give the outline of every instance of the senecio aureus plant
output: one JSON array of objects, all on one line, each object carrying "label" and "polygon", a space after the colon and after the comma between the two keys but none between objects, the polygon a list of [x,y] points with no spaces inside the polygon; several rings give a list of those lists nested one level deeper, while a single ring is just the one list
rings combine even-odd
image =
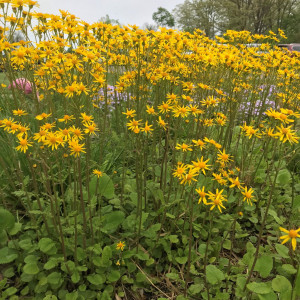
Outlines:
[{"label": "senecio aureus plant", "polygon": [[[0,299],[60,299],[67,300],[102,299],[283,299],[300,300],[300,217],[300,155],[299,151],[300,54],[280,50],[275,44],[285,37],[283,32],[253,35],[248,32],[227,31],[224,35],[211,40],[200,30],[190,33],[161,28],[157,31],[142,30],[135,26],[117,26],[101,23],[88,24],[66,11],[60,11],[60,16],[34,12],[37,2],[30,0],[1,0],[0,57],[1,74],[0,129]],[[13,42],[18,34],[23,38],[18,42]],[[258,47],[248,47],[255,42]]]}]

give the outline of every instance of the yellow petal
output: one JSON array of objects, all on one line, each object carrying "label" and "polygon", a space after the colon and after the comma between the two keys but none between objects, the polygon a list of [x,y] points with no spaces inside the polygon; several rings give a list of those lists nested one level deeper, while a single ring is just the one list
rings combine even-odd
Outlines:
[{"label": "yellow petal", "polygon": [[283,240],[281,244],[285,244],[288,240],[289,241],[290,238],[289,237],[287,238],[284,240]]},{"label": "yellow petal", "polygon": [[289,235],[283,235],[285,236],[281,236],[280,239],[284,239],[289,238]]},{"label": "yellow petal", "polygon": [[296,238],[292,238],[292,245],[294,252],[296,248]]},{"label": "yellow petal", "polygon": [[281,229],[279,230],[286,233],[290,233],[289,232],[288,230],[283,228],[283,227],[278,228]]}]

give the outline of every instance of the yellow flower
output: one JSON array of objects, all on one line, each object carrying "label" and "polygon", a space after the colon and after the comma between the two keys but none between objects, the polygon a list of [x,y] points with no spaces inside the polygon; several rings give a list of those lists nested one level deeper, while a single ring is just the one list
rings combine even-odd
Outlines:
[{"label": "yellow flower", "polygon": [[28,140],[25,136],[25,138],[19,138],[19,146],[16,147],[16,150],[26,153],[27,150],[29,146],[32,146],[32,143],[28,142]]},{"label": "yellow flower", "polygon": [[20,116],[27,115],[28,113],[26,111],[19,109],[15,110],[13,110],[13,115]]},{"label": "yellow flower", "polygon": [[133,119],[131,121],[127,123],[128,129],[129,129],[135,132],[136,133],[138,133],[137,130],[139,131],[139,128],[141,120],[137,120]]},{"label": "yellow flower", "polygon": [[39,129],[41,130],[37,133],[35,133],[33,139],[39,141],[37,142],[42,142],[46,139],[47,131],[42,129]]},{"label": "yellow flower", "polygon": [[37,121],[38,120],[42,120],[46,119],[51,116],[51,112],[50,114],[43,113],[41,114],[36,116]]},{"label": "yellow flower", "polygon": [[15,134],[18,129],[19,129],[20,125],[16,123],[12,123],[11,127],[10,128],[9,133]]},{"label": "yellow flower", "polygon": [[54,127],[55,127],[55,122],[51,123],[46,123],[40,127],[41,129],[45,130],[49,130]]},{"label": "yellow flower", "polygon": [[64,115],[63,118],[58,119],[59,122],[63,122],[67,123],[72,120],[74,119],[73,115]]},{"label": "yellow flower", "polygon": [[207,193],[209,194],[209,198],[211,201],[212,202],[207,202],[206,205],[211,205],[210,211],[211,210],[212,210],[216,207],[218,208],[221,213],[222,213],[222,208],[226,209],[223,205],[222,201],[227,201],[223,194],[223,190],[219,191],[220,190],[216,189],[216,193],[215,194],[211,192]]},{"label": "yellow flower", "polygon": [[194,169],[190,169],[188,173],[183,176],[181,181],[180,184],[184,184],[184,186],[187,182],[189,185],[193,182],[191,181],[198,181],[193,177],[196,177],[200,174]]},{"label": "yellow flower", "polygon": [[293,249],[295,252],[296,247],[296,243],[297,243],[296,239],[297,237],[300,238],[300,235],[297,233],[300,231],[300,227],[296,230],[290,229],[292,230],[283,229],[285,228],[280,227],[280,230],[283,232],[287,233],[287,235],[284,235],[279,238],[282,239],[283,239],[282,244],[283,244],[290,240],[291,239]]},{"label": "yellow flower", "polygon": [[178,144],[177,145],[175,148],[178,150],[182,150],[183,152],[188,151],[193,151],[190,145],[188,145],[184,143],[182,145]]},{"label": "yellow flower", "polygon": [[78,86],[76,82],[73,82],[72,85],[66,86],[64,90],[64,92],[66,95],[66,97],[70,98],[74,96],[75,95],[73,94],[78,92]]},{"label": "yellow flower", "polygon": [[167,124],[164,120],[163,121],[159,115],[159,120],[157,121],[160,127],[163,127],[166,131],[166,127],[168,123]]},{"label": "yellow flower", "polygon": [[204,148],[205,148],[205,142],[201,141],[203,140],[197,139],[199,140],[192,140],[192,142],[196,145],[194,146],[198,146],[201,150]]},{"label": "yellow flower", "polygon": [[154,109],[153,106],[151,107],[148,105],[146,106],[147,108],[146,112],[151,115],[155,115],[156,114]]},{"label": "yellow flower", "polygon": [[174,115],[175,117],[179,117],[179,116],[183,118],[187,117],[189,113],[189,109],[191,108],[183,106],[178,106],[175,108],[173,108]]},{"label": "yellow flower", "polygon": [[84,135],[83,137],[81,129],[77,128],[74,126],[73,126],[69,128],[70,130],[73,134],[73,138],[78,139],[80,140],[84,138]]},{"label": "yellow flower", "polygon": [[119,241],[117,244],[116,249],[119,250],[123,251],[125,246],[125,242]]},{"label": "yellow flower", "polygon": [[130,110],[126,109],[126,112],[122,112],[122,114],[126,115],[126,118],[132,118],[136,116],[135,112],[137,111],[133,110]]},{"label": "yellow flower", "polygon": [[230,161],[232,161],[232,159],[230,159],[230,155],[225,153],[225,149],[222,150],[224,151],[220,151],[219,149],[219,152],[221,153],[217,154],[219,162],[220,161],[226,163]]},{"label": "yellow flower", "polygon": [[169,112],[172,108],[171,104],[170,106],[170,101],[166,101],[168,102],[162,102],[162,104],[158,106],[159,112],[161,113],[165,113]]},{"label": "yellow flower", "polygon": [[96,133],[94,132],[98,131],[99,131],[99,130],[94,122],[90,123],[86,123],[82,124],[87,128],[84,131],[85,133],[90,135],[93,134],[95,135]]},{"label": "yellow flower", "polygon": [[85,113],[81,113],[81,115],[80,119],[82,119],[84,123],[85,122],[91,122],[93,120],[93,116],[92,115],[88,115]]},{"label": "yellow flower", "polygon": [[188,167],[189,166],[182,164],[184,163],[178,163],[177,167],[172,171],[174,171],[173,174],[174,177],[178,177],[179,179],[183,179],[186,173],[186,171]]},{"label": "yellow flower", "polygon": [[150,133],[150,135],[152,130],[153,132],[153,129],[151,127],[154,125],[148,125],[148,121],[146,121],[145,124],[144,128],[141,128],[141,131],[145,132],[146,134]]},{"label": "yellow flower", "polygon": [[203,174],[206,175],[205,170],[211,170],[208,168],[212,165],[208,165],[207,162],[210,160],[208,159],[205,161],[203,161],[203,155],[200,160],[197,157],[197,161],[192,161],[193,167],[194,168],[199,172],[200,171],[202,171]]},{"label": "yellow flower", "polygon": [[276,126],[276,127],[278,130],[279,131],[274,134],[279,137],[280,141],[282,141],[284,144],[287,140],[290,144],[294,143],[298,143],[299,137],[295,134],[294,130],[290,129],[292,126],[287,127],[283,127],[282,124],[280,127]]},{"label": "yellow flower", "polygon": [[242,186],[241,187],[241,182],[240,182],[238,177],[234,178],[236,179],[230,178],[229,179],[229,180],[232,184],[228,187],[232,188],[236,187],[240,189]]},{"label": "yellow flower", "polygon": [[52,150],[57,149],[60,144],[62,144],[62,142],[59,138],[59,136],[54,133],[50,132],[49,132],[44,140],[43,139],[44,145],[48,145],[46,146],[51,147]]},{"label": "yellow flower", "polygon": [[103,175],[102,171],[98,170],[99,169],[94,169],[93,172],[93,174],[97,176],[97,178],[99,178],[103,176]]},{"label": "yellow flower", "polygon": [[204,191],[205,187],[203,185],[202,189],[198,188],[200,189],[196,189],[196,191],[199,195],[200,197],[198,201],[198,204],[202,203],[201,202],[202,200],[204,204],[207,204],[207,201],[206,196],[209,194]]},{"label": "yellow flower", "polygon": [[252,207],[252,201],[256,201],[253,199],[252,200],[253,196],[254,195],[252,195],[254,191],[252,188],[249,189],[246,187],[242,189],[244,189],[244,192],[240,192],[244,195],[243,201],[245,201],[246,200],[248,204],[250,204]]},{"label": "yellow flower", "polygon": [[84,145],[85,144],[79,144],[78,140],[76,139],[74,139],[69,142],[69,149],[71,150],[70,154],[76,156],[74,157],[79,157],[80,155],[80,153],[87,153],[83,150],[85,150]]}]

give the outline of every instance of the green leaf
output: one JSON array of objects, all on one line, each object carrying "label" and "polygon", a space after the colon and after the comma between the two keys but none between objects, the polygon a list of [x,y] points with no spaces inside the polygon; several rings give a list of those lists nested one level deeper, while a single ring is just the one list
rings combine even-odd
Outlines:
[{"label": "green leaf", "polygon": [[109,246],[105,246],[103,250],[102,255],[103,264],[107,264],[110,260],[112,257],[112,251],[110,247]]},{"label": "green leaf", "polygon": [[206,278],[208,282],[212,284],[216,284],[225,279],[224,273],[220,270],[214,265],[208,265],[206,268]]},{"label": "green leaf", "polygon": [[292,209],[297,211],[297,209],[300,210],[300,195],[297,195],[294,199],[293,203],[293,207]]},{"label": "green leaf", "polygon": [[71,293],[67,293],[65,296],[65,300],[77,300],[78,298],[78,293],[79,292],[75,291]]},{"label": "green leaf", "polygon": [[41,251],[49,255],[52,255],[57,253],[57,249],[55,244],[53,240],[49,238],[42,238],[39,242],[38,244]]},{"label": "green leaf", "polygon": [[278,183],[282,185],[288,184],[291,178],[290,172],[286,169],[282,169],[284,170],[280,170],[276,179],[276,183]]},{"label": "green leaf", "polygon": [[136,281],[139,282],[147,282],[147,278],[146,277],[143,273],[139,272],[136,274]]},{"label": "green leaf", "polygon": [[38,266],[37,263],[27,263],[29,264],[25,264],[23,268],[24,273],[31,275],[35,275],[39,273],[39,271],[40,271]]},{"label": "green leaf", "polygon": [[56,285],[60,283],[61,279],[61,273],[55,272],[53,272],[47,276],[47,280],[49,284]]},{"label": "green leaf", "polygon": [[14,295],[18,290],[18,289],[14,287],[10,287],[3,292],[3,296],[5,295],[7,297]]},{"label": "green leaf", "polygon": [[166,277],[170,278],[170,279],[175,281],[179,280],[179,275],[176,273],[168,273],[167,272]]},{"label": "green leaf", "polygon": [[[105,198],[110,199],[114,198],[114,186],[113,182],[107,174],[103,174],[103,176],[98,179],[95,177],[92,178],[90,182],[90,191],[91,195],[97,194],[96,193],[96,189],[98,194],[105,197]],[[98,190],[96,187],[97,185],[97,180],[98,182]]]},{"label": "green leaf", "polygon": [[195,295],[199,293],[204,287],[204,285],[202,284],[193,284],[189,287],[188,291],[191,295]]},{"label": "green leaf", "polygon": [[[13,267],[10,267],[8,268],[3,271],[2,270],[2,275],[4,275],[4,277],[9,278],[14,277],[15,275],[15,271]],[[0,289],[1,291],[1,286]]]},{"label": "green leaf", "polygon": [[278,299],[276,294],[272,291],[270,292],[272,293],[264,294],[258,294],[258,296],[259,300],[271,300]]},{"label": "green leaf", "polygon": [[300,296],[300,269],[298,269],[297,278],[296,276],[295,282],[295,286],[294,290],[295,292],[295,296]]},{"label": "green leaf", "polygon": [[268,277],[273,267],[273,261],[272,257],[267,255],[263,255],[258,259],[254,269],[254,271],[258,271],[260,274],[262,278],[264,278]]},{"label": "green leaf", "polygon": [[223,248],[229,250],[231,249],[231,241],[227,239],[228,240],[225,240],[223,244]]},{"label": "green leaf", "polygon": [[147,259],[146,266],[148,266],[152,265],[152,264],[156,261],[152,258],[151,257],[148,261]]},{"label": "green leaf", "polygon": [[115,270],[112,271],[108,274],[107,279],[110,283],[118,281],[120,277],[121,276],[119,271]]},{"label": "green leaf", "polygon": [[272,281],[272,287],[274,291],[282,293],[283,292],[290,290],[292,290],[292,286],[289,280],[283,276],[279,275],[277,275]]},{"label": "green leaf", "polygon": [[144,236],[149,238],[152,239],[156,238],[157,232],[161,228],[161,224],[159,223],[153,225],[143,232],[143,234]]},{"label": "green leaf", "polygon": [[149,260],[149,255],[146,253],[142,251],[139,251],[136,255],[135,253],[135,257],[139,258],[138,259],[146,261]]},{"label": "green leaf", "polygon": [[175,243],[175,244],[179,242],[178,236],[176,235],[171,235],[170,234],[169,239],[171,243]]},{"label": "green leaf", "polygon": [[57,266],[58,262],[58,260],[54,258],[50,258],[48,262],[44,264],[44,269],[47,270],[53,269],[53,268]]},{"label": "green leaf", "polygon": [[168,218],[175,219],[175,216],[169,213],[166,213],[166,215]]},{"label": "green leaf", "polygon": [[105,283],[106,277],[105,279],[105,275],[101,274],[91,274],[93,275],[88,275],[87,278],[90,283],[94,285],[100,285],[104,283]]},{"label": "green leaf", "polygon": [[288,248],[284,245],[280,244],[276,244],[275,247],[278,254],[283,258],[289,258],[290,256],[289,257],[289,252]]},{"label": "green leaf", "polygon": [[186,257],[177,257],[175,258],[176,262],[178,262],[180,264],[185,264],[187,262],[188,258]]},{"label": "green leaf", "polygon": [[20,248],[24,250],[29,250],[33,248],[33,246],[30,239],[22,239],[24,240],[20,240],[19,243]]},{"label": "green leaf", "polygon": [[111,298],[108,292],[106,290],[102,293],[101,298],[101,300],[111,300]]},{"label": "green leaf", "polygon": [[8,231],[9,235],[13,236],[14,235],[15,235],[20,232],[22,228],[22,224],[20,223],[15,223],[13,228]]},{"label": "green leaf", "polygon": [[42,286],[47,284],[48,282],[47,277],[46,277],[42,275],[44,277],[41,277],[39,281],[39,285],[41,285]]},{"label": "green leaf", "polygon": [[20,290],[22,291],[20,292],[22,296],[24,296],[28,294],[29,292],[29,287],[27,284],[24,289]]},{"label": "green leaf", "polygon": [[114,211],[105,215],[104,218],[103,226],[101,227],[101,231],[107,234],[111,234],[114,233],[123,222],[125,218],[125,214],[121,211]]},{"label": "green leaf", "polygon": [[0,208],[0,233],[3,229],[4,230],[8,231],[13,228],[15,223],[15,219],[13,215],[7,210]]},{"label": "green leaf", "polygon": [[80,276],[79,272],[75,271],[72,275],[71,278],[72,282],[76,284],[77,283],[80,281]]},{"label": "green leaf", "polygon": [[247,288],[251,291],[258,294],[268,294],[272,291],[270,286],[265,283],[252,282],[252,283],[247,284]]},{"label": "green leaf", "polygon": [[244,276],[238,275],[236,282],[237,286],[235,293],[237,297],[241,297],[242,298],[245,294],[244,288],[246,283],[246,279],[247,280]]},{"label": "green leaf", "polygon": [[6,264],[11,262],[15,260],[18,256],[18,255],[15,250],[11,249],[7,247],[3,247],[5,248],[0,249],[0,265],[2,264]]},{"label": "green leaf", "polygon": [[288,264],[283,264],[282,266],[283,270],[289,274],[296,274],[297,272],[297,271],[292,265]]},{"label": "green leaf", "polygon": [[99,267],[103,265],[102,262],[102,261],[101,257],[97,256],[93,258],[92,261],[95,266]]},{"label": "green leaf", "polygon": [[35,263],[39,260],[39,256],[35,255],[28,255],[24,258],[24,262],[27,263]]},{"label": "green leaf", "polygon": [[270,208],[268,214],[272,216],[273,216],[273,217],[278,224],[281,225],[283,224],[282,220],[278,217],[277,212],[271,209]]}]

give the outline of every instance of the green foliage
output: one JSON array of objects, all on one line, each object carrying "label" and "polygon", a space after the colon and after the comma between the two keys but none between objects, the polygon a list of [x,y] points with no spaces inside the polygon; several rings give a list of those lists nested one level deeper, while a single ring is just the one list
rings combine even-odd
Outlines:
[{"label": "green foliage", "polygon": [[168,10],[162,7],[159,7],[156,12],[153,13],[152,18],[159,26],[163,26],[174,27],[175,23],[174,17],[172,15]]},{"label": "green foliage", "polygon": [[[0,85],[1,116],[0,121],[0,294],[3,299],[63,299],[179,299],[296,299],[300,297],[299,244],[298,236],[300,203],[300,178],[298,170],[299,106],[299,57],[286,55],[272,47],[281,34],[253,35],[246,31],[226,33],[222,38],[208,39],[229,24],[258,32],[267,30],[270,20],[262,1],[241,1],[241,9],[232,1],[187,1],[178,7],[181,25],[190,32],[197,27],[205,30],[192,33],[163,28],[158,31],[145,31],[134,26],[112,26],[113,20],[108,17],[93,25],[78,21],[68,14],[63,17],[33,15],[40,20],[35,32],[39,43],[14,43],[1,39],[0,65],[4,65],[8,84],[20,77],[28,79],[41,96]],[[11,10],[24,18],[13,26],[14,18],[6,20],[9,41],[20,27],[30,21],[31,14],[20,14],[24,7]],[[160,26],[174,27],[174,18],[165,8],[159,8],[152,17]],[[264,44],[254,49],[247,45],[258,39]],[[26,110],[26,114],[15,112],[21,108]],[[30,129],[22,133],[22,124]]]}]

